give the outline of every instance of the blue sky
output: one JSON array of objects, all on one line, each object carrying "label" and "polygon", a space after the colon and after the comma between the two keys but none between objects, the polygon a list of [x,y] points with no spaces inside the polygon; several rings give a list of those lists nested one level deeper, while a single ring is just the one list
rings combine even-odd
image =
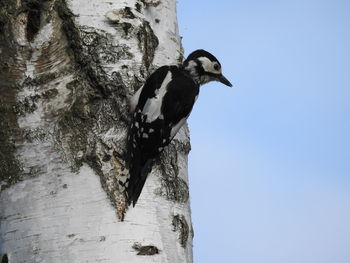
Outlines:
[{"label": "blue sky", "polygon": [[201,93],[189,120],[192,147],[189,163],[189,171],[193,221],[195,233],[194,242],[194,262],[248,263],[350,263],[350,257],[350,1],[330,0],[240,1],[179,0],[178,5],[178,20],[186,56],[195,49],[202,48],[214,54],[221,62],[224,74],[234,84],[234,88],[229,88],[219,83],[212,83],[201,87]]}]

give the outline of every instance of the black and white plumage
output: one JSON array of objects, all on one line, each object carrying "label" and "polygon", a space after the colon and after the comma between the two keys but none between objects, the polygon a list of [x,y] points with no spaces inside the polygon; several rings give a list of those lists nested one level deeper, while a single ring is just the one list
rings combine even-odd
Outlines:
[{"label": "black and white plumage", "polygon": [[188,56],[188,57],[181,66],[162,66],[149,76],[142,88],[137,91],[131,100],[130,106],[130,110],[132,114],[132,120],[128,136],[127,157],[127,161],[130,177],[126,180],[127,196],[128,204],[136,204],[143,187],[148,174],[152,168],[153,162],[156,158],[171,141],[176,134],[186,121],[198,96],[200,84],[201,85],[214,80],[219,81],[228,86],[232,86],[230,82],[222,75],[221,66],[218,60],[208,52],[203,50],[196,50]]}]

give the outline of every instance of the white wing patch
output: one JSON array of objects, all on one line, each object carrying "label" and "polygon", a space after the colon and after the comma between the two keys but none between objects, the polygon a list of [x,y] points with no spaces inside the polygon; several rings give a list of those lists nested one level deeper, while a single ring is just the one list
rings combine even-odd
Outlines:
[{"label": "white wing patch", "polygon": [[143,86],[137,90],[135,94],[134,94],[130,100],[130,109],[129,107],[130,113],[134,113],[134,112],[139,101],[139,98],[142,90],[144,86]]},{"label": "white wing patch", "polygon": [[169,71],[166,76],[160,88],[155,91],[156,96],[147,100],[141,113],[147,117],[146,122],[150,123],[154,121],[160,116],[161,112],[162,101],[167,89],[167,87],[169,83],[172,79],[172,73]]}]

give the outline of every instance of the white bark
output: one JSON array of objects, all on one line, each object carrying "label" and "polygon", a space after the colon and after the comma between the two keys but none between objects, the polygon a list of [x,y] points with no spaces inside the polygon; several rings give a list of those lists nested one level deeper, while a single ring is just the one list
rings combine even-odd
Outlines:
[{"label": "white bark", "polygon": [[[15,110],[11,116],[17,121],[8,130],[14,132],[8,136],[7,143],[15,148],[11,162],[16,168],[1,175],[0,212],[0,254],[6,254],[11,262],[192,262],[192,233],[187,183],[187,155],[189,148],[187,128],[182,128],[148,178],[137,205],[126,211],[124,221],[120,221],[125,211],[123,196],[117,181],[124,178],[119,166],[124,162],[115,157],[123,153],[126,130],[127,106],[128,99],[142,83],[153,68],[166,64],[177,64],[181,58],[181,49],[177,26],[175,0],[149,1],[96,1],[74,0],[46,1],[40,8],[41,18],[39,30],[31,40],[28,31],[28,23],[33,17],[33,12],[24,10],[18,17],[12,18],[12,36],[15,42],[7,45],[0,41],[0,54],[11,49],[16,57],[16,62],[9,62],[12,68],[9,73],[0,74],[0,78],[5,84],[1,88],[1,97],[9,94],[9,103]],[[148,245],[155,246],[160,253],[152,255],[138,255],[136,250]],[[5,0],[13,3],[15,9],[20,10],[20,1]]]}]

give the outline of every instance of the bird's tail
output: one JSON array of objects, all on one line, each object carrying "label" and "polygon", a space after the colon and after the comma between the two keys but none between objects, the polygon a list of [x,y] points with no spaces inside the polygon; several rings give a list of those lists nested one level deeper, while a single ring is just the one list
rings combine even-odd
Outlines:
[{"label": "bird's tail", "polygon": [[[129,177],[127,180],[126,187],[127,201],[129,206],[132,203],[134,207],[141,193],[146,180],[148,175],[152,168],[153,162],[152,154],[144,150],[145,147],[142,140],[139,135],[138,127],[132,124],[129,130],[127,145],[127,165],[129,172]],[[136,123],[141,123],[140,115],[135,118],[140,118],[132,121]]]},{"label": "bird's tail", "polygon": [[134,207],[141,193],[147,177],[152,168],[152,165],[153,161],[151,160],[144,161],[140,160],[135,160],[135,159],[130,163],[129,170],[130,176],[128,185],[127,190],[127,197],[128,205],[133,204]]}]

